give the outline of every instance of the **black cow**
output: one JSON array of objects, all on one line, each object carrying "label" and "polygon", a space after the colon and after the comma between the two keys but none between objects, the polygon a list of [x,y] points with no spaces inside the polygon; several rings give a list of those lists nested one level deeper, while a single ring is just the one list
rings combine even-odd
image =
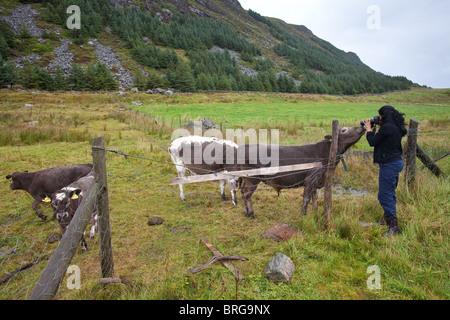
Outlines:
[{"label": "black cow", "polygon": [[34,199],[32,206],[38,216],[44,220],[48,218],[37,209],[46,195],[51,194],[57,190],[62,188],[68,185],[91,172],[94,164],[82,164],[80,165],[57,167],[31,172],[26,171],[22,172],[17,172],[6,176],[6,179],[11,179],[10,190],[24,190],[30,194]]},{"label": "black cow", "polygon": [[[242,178],[241,192],[243,199],[245,215],[251,218],[255,217],[251,199],[252,195],[256,190],[258,185],[261,181],[274,188],[279,192],[283,189],[296,188],[301,186],[305,186],[303,198],[302,215],[306,214],[308,205],[312,199],[315,207],[317,196],[317,189],[323,188],[324,184],[324,177],[328,163],[331,144],[331,136],[326,136],[324,140],[317,143],[297,146],[279,146],[279,166],[283,166],[319,162],[323,164],[320,168],[301,171],[280,173],[272,175],[248,177]],[[338,141],[338,153],[343,154],[352,146],[358,142],[365,132],[365,128],[361,127],[340,128],[339,132]],[[257,164],[248,160],[251,153],[252,148],[259,148],[264,147],[268,148],[267,154],[272,153],[272,146],[248,145],[239,146],[238,154],[245,154],[245,160],[241,158],[239,166],[241,170],[270,167],[271,163],[262,164],[258,156]]]}]

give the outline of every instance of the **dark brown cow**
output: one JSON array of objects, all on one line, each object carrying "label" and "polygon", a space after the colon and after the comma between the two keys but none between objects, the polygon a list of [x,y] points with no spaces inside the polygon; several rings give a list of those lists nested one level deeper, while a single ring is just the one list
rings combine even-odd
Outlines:
[{"label": "dark brown cow", "polygon": [[[317,196],[317,189],[323,188],[324,184],[324,177],[328,163],[331,140],[331,136],[326,136],[324,140],[317,143],[297,146],[279,146],[279,166],[283,166],[318,162],[322,163],[322,167],[315,169],[302,171],[279,173],[274,175],[258,176],[243,178],[241,189],[243,199],[245,215],[251,218],[255,217],[251,199],[252,195],[256,190],[259,183],[262,182],[274,188],[279,192],[283,189],[296,188],[301,186],[305,186],[303,198],[302,215],[306,214],[308,205],[312,199],[315,207]],[[339,129],[338,146],[338,153],[343,154],[352,146],[358,142],[365,132],[363,127],[348,127]],[[262,164],[258,156],[258,162],[253,164],[248,160],[251,148],[258,148],[258,155],[260,147],[268,147],[268,155],[272,152],[271,146],[247,145],[239,146],[238,154],[243,153],[241,148],[245,148],[245,162],[242,158],[238,163],[241,170],[270,167],[272,163]]]},{"label": "dark brown cow", "polygon": [[34,199],[32,206],[38,216],[45,220],[47,217],[38,210],[37,208],[42,202],[46,195],[51,194],[57,190],[66,186],[91,172],[94,164],[80,164],[82,165],[65,166],[46,169],[33,172],[23,171],[25,172],[17,172],[6,176],[6,179],[11,179],[10,190],[24,190],[30,194]]}]

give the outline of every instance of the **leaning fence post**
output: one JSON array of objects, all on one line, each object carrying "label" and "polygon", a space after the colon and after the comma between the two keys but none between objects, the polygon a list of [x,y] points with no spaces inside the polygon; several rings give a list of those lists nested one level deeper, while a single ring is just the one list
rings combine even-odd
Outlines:
[{"label": "leaning fence post", "polygon": [[324,216],[326,220],[326,227],[328,227],[329,221],[331,216],[332,202],[332,180],[334,171],[336,166],[336,162],[338,149],[338,142],[339,124],[339,120],[333,120],[332,127],[332,140],[330,150],[330,154],[327,167],[324,178]]},{"label": "leaning fence post", "polygon": [[415,181],[415,169],[416,165],[417,145],[418,121],[411,118],[409,125],[408,135],[406,144],[405,149],[406,147],[406,158],[405,173],[405,177],[408,187],[412,187]]},{"label": "leaning fence post", "polygon": [[102,187],[97,200],[99,239],[100,247],[100,258],[102,274],[102,278],[109,278],[113,276],[114,270],[114,265],[111,241],[110,216],[109,205],[107,182],[106,165],[106,152],[104,142],[104,137],[100,137],[92,140],[93,163],[93,167],[95,182],[102,186]]},{"label": "leaning fence post", "polygon": [[418,144],[417,146],[417,151],[416,149],[417,156],[422,162],[435,176],[439,177],[442,173],[442,171],[439,167],[426,153]]}]

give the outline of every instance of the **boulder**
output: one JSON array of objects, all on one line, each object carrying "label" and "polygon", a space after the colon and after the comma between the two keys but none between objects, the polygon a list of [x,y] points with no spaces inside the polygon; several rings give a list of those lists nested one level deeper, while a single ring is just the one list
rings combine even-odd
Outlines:
[{"label": "boulder", "polygon": [[270,281],[275,282],[289,282],[292,278],[293,273],[295,270],[295,266],[291,259],[282,253],[278,253],[275,257],[270,260],[265,269],[265,274]]},{"label": "boulder", "polygon": [[299,233],[300,232],[296,229],[284,223],[279,223],[263,233],[262,235],[263,237],[272,239],[278,242],[285,240],[288,240],[298,235]]},{"label": "boulder", "polygon": [[162,94],[166,91],[165,90],[160,88],[157,88],[153,89],[153,92],[158,94]]},{"label": "boulder", "polygon": [[[220,126],[214,124],[212,120],[208,118],[202,118],[200,119],[195,121],[195,122],[201,122],[203,130],[208,131],[206,130],[215,129],[220,129]],[[190,129],[195,127],[195,125],[194,121],[192,121],[191,121],[183,128]]]}]

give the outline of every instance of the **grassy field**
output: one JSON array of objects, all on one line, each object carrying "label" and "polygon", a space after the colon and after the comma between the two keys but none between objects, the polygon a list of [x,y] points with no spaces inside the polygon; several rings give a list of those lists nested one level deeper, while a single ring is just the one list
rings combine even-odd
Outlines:
[{"label": "grassy field", "polygon": [[[0,172],[3,177],[16,171],[31,170],[92,161],[90,139],[104,134],[108,149],[119,150],[136,157],[126,157],[108,152],[107,164],[115,274],[134,282],[134,288],[118,284],[103,286],[96,283],[101,276],[98,238],[88,242],[89,251],[82,255],[80,247],[71,264],[81,267],[81,290],[68,290],[65,277],[56,299],[293,299],[449,299],[449,204],[450,184],[447,177],[435,178],[419,162],[416,188],[407,189],[402,175],[398,190],[399,221],[403,234],[391,239],[380,237],[387,229],[381,226],[361,227],[358,221],[375,222],[383,216],[377,200],[377,167],[368,160],[355,156],[347,157],[348,173],[339,164],[333,181],[342,191],[333,196],[333,216],[328,230],[323,228],[323,196],[319,195],[319,210],[309,209],[307,217],[300,217],[302,189],[283,191],[278,198],[274,190],[261,185],[254,196],[255,221],[244,217],[239,191],[239,206],[221,200],[218,183],[206,183],[185,186],[186,202],[179,201],[178,187],[168,185],[177,174],[167,152],[172,131],[192,119],[208,118],[225,128],[279,128],[282,144],[297,144],[318,141],[331,132],[331,120],[338,119],[343,126],[357,125],[361,119],[373,117],[382,105],[391,104],[420,122],[419,145],[434,159],[449,149],[450,90],[416,89],[412,91],[372,96],[341,97],[335,96],[234,93],[157,95],[129,94],[123,98],[113,93],[44,93],[0,91]],[[0,279],[24,265],[51,255],[59,243],[47,243],[47,237],[60,231],[55,220],[42,221],[31,211],[31,199],[24,191],[9,191],[9,181],[3,178],[0,195]],[[17,274],[0,286],[0,299],[28,299],[46,265],[45,260]],[[238,283],[227,269],[218,264],[192,276],[188,270],[209,261],[211,253],[199,240],[205,237],[224,254],[248,257],[248,262],[232,262],[246,277]],[[296,267],[292,281],[287,284],[273,284],[263,275],[266,264],[279,251],[291,258]],[[260,235],[278,222],[284,222],[300,230],[301,234],[291,240],[277,243]],[[368,290],[366,282],[369,276],[366,271],[370,265],[380,266],[382,290]],[[146,222],[156,215],[166,220],[161,226],[149,226]],[[448,178],[450,172],[450,160],[446,158],[438,162]],[[364,137],[353,150],[370,151]],[[133,106],[131,101],[141,101],[143,106]],[[45,207],[44,212],[51,216],[51,210]]]}]

